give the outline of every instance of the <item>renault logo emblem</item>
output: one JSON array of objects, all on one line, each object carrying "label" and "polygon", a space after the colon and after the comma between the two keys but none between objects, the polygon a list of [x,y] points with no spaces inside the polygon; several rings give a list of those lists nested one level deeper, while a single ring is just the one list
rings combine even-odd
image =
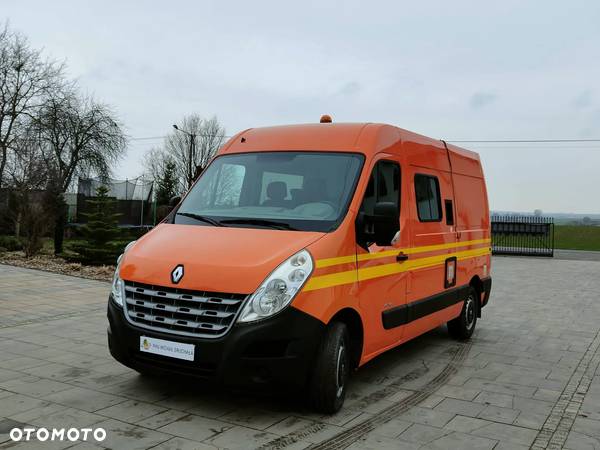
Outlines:
[{"label": "renault logo emblem", "polygon": [[184,274],[184,266],[180,264],[175,267],[171,273],[171,279],[173,284],[178,284],[181,279],[183,278]]}]

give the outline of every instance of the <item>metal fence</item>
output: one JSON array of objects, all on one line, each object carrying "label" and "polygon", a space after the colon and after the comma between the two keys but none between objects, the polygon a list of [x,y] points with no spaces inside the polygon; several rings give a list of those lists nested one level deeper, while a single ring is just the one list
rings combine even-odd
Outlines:
[{"label": "metal fence", "polygon": [[142,227],[153,226],[156,222],[156,205],[154,199],[153,182],[140,177],[132,180],[103,180],[84,178],[79,179],[77,187],[77,193],[68,198],[70,222],[82,224],[87,222],[85,214],[90,212],[88,201],[95,198],[98,187],[104,186],[109,189],[108,195],[115,201],[115,212],[120,214],[118,225],[128,227]]},{"label": "metal fence", "polygon": [[554,219],[550,217],[526,216],[492,216],[491,221],[492,243],[492,250],[493,254],[552,257],[554,254]]}]

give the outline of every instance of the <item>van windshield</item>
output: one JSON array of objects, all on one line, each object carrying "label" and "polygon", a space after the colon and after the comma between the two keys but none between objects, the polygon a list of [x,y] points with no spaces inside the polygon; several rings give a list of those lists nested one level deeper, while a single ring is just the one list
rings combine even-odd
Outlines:
[{"label": "van windshield", "polygon": [[329,152],[262,152],[226,155],[215,158],[183,201],[174,218],[174,223],[214,226],[230,226],[268,228],[326,232],[335,229],[344,218],[354,191],[364,158],[360,154]]}]

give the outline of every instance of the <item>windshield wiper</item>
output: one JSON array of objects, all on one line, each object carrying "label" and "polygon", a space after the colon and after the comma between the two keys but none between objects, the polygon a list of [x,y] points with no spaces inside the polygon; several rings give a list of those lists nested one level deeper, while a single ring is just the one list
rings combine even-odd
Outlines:
[{"label": "windshield wiper", "polygon": [[284,222],[280,222],[266,219],[244,218],[237,218],[235,219],[225,219],[221,221],[221,224],[245,224],[262,226],[270,228],[296,231],[297,229]]},{"label": "windshield wiper", "polygon": [[187,212],[177,212],[176,215],[179,215],[192,218],[201,221],[211,224],[211,225],[220,227],[225,226],[222,222],[216,220],[209,217]]}]

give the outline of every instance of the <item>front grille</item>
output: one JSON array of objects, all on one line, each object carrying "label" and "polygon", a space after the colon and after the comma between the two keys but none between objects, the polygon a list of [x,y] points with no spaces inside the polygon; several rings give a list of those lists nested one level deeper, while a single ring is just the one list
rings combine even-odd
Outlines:
[{"label": "front grille", "polygon": [[234,323],[246,295],[241,294],[212,293],[201,291],[195,291],[142,284],[135,282],[125,281],[125,297],[124,308],[127,319],[134,324],[148,329],[182,335],[187,335],[197,337],[218,337],[224,335]]}]

